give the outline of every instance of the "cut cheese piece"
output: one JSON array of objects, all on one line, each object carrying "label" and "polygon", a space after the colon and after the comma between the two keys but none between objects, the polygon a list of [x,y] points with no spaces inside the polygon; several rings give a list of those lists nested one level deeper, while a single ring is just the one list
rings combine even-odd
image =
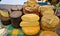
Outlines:
[{"label": "cut cheese piece", "polygon": [[7,12],[0,10],[0,14],[5,17],[9,17],[9,16],[8,12]]}]

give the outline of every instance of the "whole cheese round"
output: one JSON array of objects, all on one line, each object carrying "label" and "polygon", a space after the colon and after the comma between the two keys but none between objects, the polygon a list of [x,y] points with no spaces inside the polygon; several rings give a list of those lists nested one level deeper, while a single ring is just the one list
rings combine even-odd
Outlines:
[{"label": "whole cheese round", "polygon": [[46,15],[42,17],[41,22],[41,26],[43,27],[52,28],[56,28],[59,24],[59,18],[57,16],[53,15]]},{"label": "whole cheese round", "polygon": [[43,5],[45,6],[40,6],[41,13],[42,12],[43,12],[47,10],[53,10],[54,6],[48,5]]},{"label": "whole cheese round", "polygon": [[52,10],[48,10],[40,13],[43,15],[54,15],[54,11]]},{"label": "whole cheese round", "polygon": [[34,26],[36,27],[33,26],[31,27],[22,27],[22,31],[27,35],[34,35],[38,34],[40,30],[40,26]]},{"label": "whole cheese round", "polygon": [[30,26],[30,27],[33,26],[38,26],[39,24],[39,22],[28,22],[22,21],[20,24],[21,27]]},{"label": "whole cheese round", "polygon": [[38,21],[39,20],[39,16],[35,14],[27,14],[25,15],[24,15],[20,18],[24,21]]},{"label": "whole cheese round", "polygon": [[42,31],[39,36],[57,36],[59,35],[55,32],[49,31]]}]

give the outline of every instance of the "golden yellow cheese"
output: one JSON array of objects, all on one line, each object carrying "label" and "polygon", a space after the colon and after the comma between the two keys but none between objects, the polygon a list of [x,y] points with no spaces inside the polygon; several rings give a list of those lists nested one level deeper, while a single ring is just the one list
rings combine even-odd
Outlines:
[{"label": "golden yellow cheese", "polygon": [[54,6],[48,5],[43,5],[45,6],[40,6],[39,8],[40,10],[38,11],[42,10],[40,11],[43,12],[49,10],[53,10]]},{"label": "golden yellow cheese", "polygon": [[0,14],[5,17],[9,17],[9,16],[8,12],[7,12],[0,10]]},{"label": "golden yellow cheese", "polygon": [[34,26],[36,27],[31,26],[33,27],[22,27],[22,31],[27,35],[34,35],[38,34],[40,30],[40,26]]},{"label": "golden yellow cheese", "polygon": [[50,30],[48,31],[55,31],[56,30],[56,26],[55,28],[51,28],[43,26],[42,25],[42,30],[46,31]]},{"label": "golden yellow cheese", "polygon": [[54,9],[53,11],[54,6],[48,5],[43,5],[45,6],[41,6],[38,8],[38,12],[42,15],[44,16],[45,15],[54,15]]},{"label": "golden yellow cheese", "polygon": [[44,27],[44,26],[48,28],[56,28],[59,24],[59,18],[57,16],[53,15],[46,15],[42,17],[41,22],[41,26]]},{"label": "golden yellow cheese", "polygon": [[24,21],[38,21],[39,20],[39,16],[35,14],[26,14],[24,15],[20,18]]},{"label": "golden yellow cheese", "polygon": [[59,35],[55,32],[49,31],[42,31],[39,36],[57,36]]},{"label": "golden yellow cheese", "polygon": [[44,16],[45,15],[54,15],[54,11],[52,10],[48,10],[40,13]]},{"label": "golden yellow cheese", "polygon": [[27,26],[31,26],[29,27],[34,26],[38,26],[39,24],[39,22],[38,21],[34,22],[28,22],[22,21],[20,24],[21,27]]}]

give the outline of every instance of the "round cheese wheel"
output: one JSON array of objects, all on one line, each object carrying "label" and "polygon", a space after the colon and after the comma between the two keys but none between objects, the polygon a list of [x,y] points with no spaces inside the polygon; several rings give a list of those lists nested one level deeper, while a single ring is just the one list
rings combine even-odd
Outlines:
[{"label": "round cheese wheel", "polygon": [[39,5],[35,2],[30,2],[33,0],[28,0],[28,1],[25,5],[24,3],[23,9],[23,13],[26,14],[31,14],[31,13],[39,15],[38,11]]},{"label": "round cheese wheel", "polygon": [[21,27],[27,26],[31,26],[29,27],[34,26],[38,26],[39,24],[39,22],[28,22],[22,21],[20,24]]},{"label": "round cheese wheel", "polygon": [[24,15],[20,18],[24,21],[38,21],[39,20],[39,16],[35,14],[26,14]]},{"label": "round cheese wheel", "polygon": [[56,26],[55,28],[49,28],[44,26],[43,25],[42,30],[46,31],[50,30],[48,31],[55,31],[56,30]]},{"label": "round cheese wheel", "polygon": [[40,13],[43,15],[54,15],[54,11],[52,10],[48,10]]},{"label": "round cheese wheel", "polygon": [[36,27],[31,26],[33,27],[22,27],[22,31],[27,35],[34,35],[38,34],[40,30],[40,26],[34,26]]},{"label": "round cheese wheel", "polygon": [[48,5],[43,5],[45,6],[40,6],[40,9],[42,12],[48,10],[53,10],[54,6]]},{"label": "round cheese wheel", "polygon": [[55,32],[49,31],[42,31],[39,36],[57,36],[59,35]]},{"label": "round cheese wheel", "polygon": [[48,5],[43,5],[45,6],[41,6],[38,8],[38,12],[40,12],[42,16],[43,15],[48,15],[46,14],[50,15],[53,15],[54,14],[53,7],[54,6]]},{"label": "round cheese wheel", "polygon": [[41,22],[41,27],[45,27],[44,26],[48,28],[56,28],[59,24],[59,18],[57,16],[53,15],[46,15],[42,17]]}]

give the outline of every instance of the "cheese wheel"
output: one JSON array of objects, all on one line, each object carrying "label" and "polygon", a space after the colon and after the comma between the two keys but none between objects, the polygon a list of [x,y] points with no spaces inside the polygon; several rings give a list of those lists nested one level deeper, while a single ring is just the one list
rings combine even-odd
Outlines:
[{"label": "cheese wheel", "polygon": [[44,27],[44,26],[48,28],[56,28],[59,24],[59,18],[57,16],[53,15],[46,15],[42,17],[41,22],[42,27]]},{"label": "cheese wheel", "polygon": [[54,15],[54,11],[52,10],[48,10],[40,13],[43,15]]},{"label": "cheese wheel", "polygon": [[22,27],[22,31],[27,35],[34,35],[38,34],[40,30],[40,26],[34,26],[36,27],[31,26],[33,27]]},{"label": "cheese wheel", "polygon": [[59,35],[55,32],[49,31],[42,31],[39,36],[57,36]]},{"label": "cheese wheel", "polygon": [[38,12],[39,5],[37,4],[37,0],[29,0],[24,4],[23,9],[24,14],[30,14],[33,13],[38,15],[40,14],[37,14]]},{"label": "cheese wheel", "polygon": [[38,26],[39,24],[39,22],[28,22],[22,21],[20,24],[21,27],[27,26],[31,26],[29,27],[34,26]]},{"label": "cheese wheel", "polygon": [[39,20],[39,16],[35,14],[26,14],[24,15],[20,18],[24,21],[38,21]]},{"label": "cheese wheel", "polygon": [[39,15],[39,14],[38,10],[39,6],[38,4],[25,4],[23,7],[23,13],[26,14],[31,14],[31,13]]},{"label": "cheese wheel", "polygon": [[42,11],[47,10],[51,10],[55,7],[54,6],[48,5],[43,5],[45,6],[40,6],[41,10]]},{"label": "cheese wheel", "polygon": [[56,30],[56,26],[55,28],[50,28],[43,26],[42,25],[42,30],[46,31],[50,30],[48,31],[55,31]]},{"label": "cheese wheel", "polygon": [[53,15],[54,13],[53,9],[54,7],[50,5],[43,5],[45,6],[40,6],[38,9],[38,11],[42,16],[47,15]]}]

